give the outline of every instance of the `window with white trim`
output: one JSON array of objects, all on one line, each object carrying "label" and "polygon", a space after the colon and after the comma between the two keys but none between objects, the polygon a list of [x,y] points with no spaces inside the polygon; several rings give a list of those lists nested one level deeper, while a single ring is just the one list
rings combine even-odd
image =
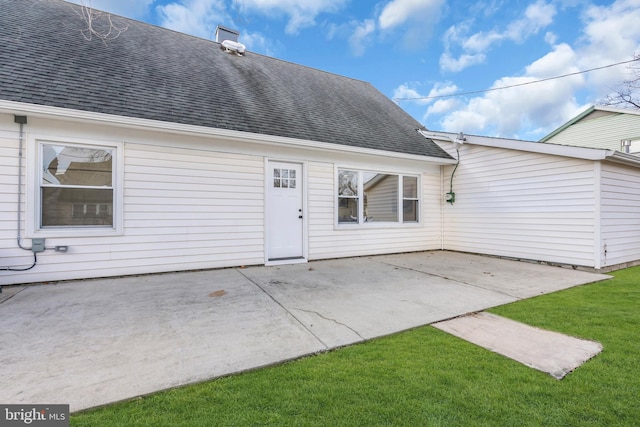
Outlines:
[{"label": "window with white trim", "polygon": [[418,223],[420,202],[419,193],[419,178],[416,176],[347,169],[338,169],[337,202],[337,224],[391,223]]},{"label": "window with white trim", "polygon": [[74,228],[114,228],[114,197],[116,180],[114,170],[115,147],[108,147],[52,142],[41,142],[39,148],[38,206],[37,229]]}]

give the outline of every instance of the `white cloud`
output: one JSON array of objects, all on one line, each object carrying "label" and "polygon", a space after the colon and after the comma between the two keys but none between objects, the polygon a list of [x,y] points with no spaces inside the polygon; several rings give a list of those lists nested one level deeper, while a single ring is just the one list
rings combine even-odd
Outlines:
[{"label": "white cloud", "polygon": [[[272,40],[257,32],[244,32],[234,21],[224,0],[182,0],[178,2],[173,2],[157,8],[161,26],[177,31],[208,39],[214,39],[217,26],[221,24],[230,26],[240,31],[239,39],[250,51],[259,52],[272,57],[281,47],[277,41]],[[242,14],[242,9],[235,12]]]},{"label": "white cloud", "polygon": [[550,44],[548,45],[553,45],[557,43],[558,36],[555,33],[551,32],[547,32],[545,35],[544,39],[546,43]]},{"label": "white cloud", "polygon": [[255,13],[268,16],[276,16],[283,15],[288,17],[285,31],[290,34],[296,34],[303,28],[315,25],[315,18],[322,13],[337,13],[347,0],[307,0],[303,1],[293,0],[236,0],[231,6],[229,1],[221,0],[177,0],[157,7],[162,26],[197,36],[210,38],[217,25],[224,22],[233,22],[231,13],[242,15],[248,13]]},{"label": "white cloud", "polygon": [[485,33],[483,32],[477,33],[464,40],[461,45],[465,51],[478,52],[482,52],[490,48],[494,44],[501,41],[505,38],[504,35],[494,31]]},{"label": "white cloud", "polygon": [[[515,86],[508,89],[491,91],[465,100],[457,99],[460,103],[456,109],[447,111],[449,104],[431,105],[424,115],[425,119],[436,120],[442,130],[537,140],[576,115],[585,103],[595,103],[602,98],[625,78],[625,66],[618,66],[585,73],[578,72],[631,59],[633,54],[640,51],[640,0],[619,0],[607,6],[586,6],[582,16],[583,24],[582,37],[572,46],[566,43],[557,43],[558,36],[552,33],[545,33],[545,40],[551,47],[548,53],[526,66],[520,76],[506,76],[496,80],[491,87]],[[457,60],[447,51],[441,58],[441,67],[453,70],[460,69],[469,59],[463,56],[484,52],[495,43],[508,39],[514,42],[521,42],[549,25],[556,10],[548,4],[538,1],[527,9],[525,15],[531,22],[516,21],[500,32],[477,33],[467,38],[462,37],[469,27],[469,22],[449,30],[445,36],[445,48],[457,45],[467,49]],[[530,84],[524,84],[573,73],[580,73],[572,76]]]},{"label": "white cloud", "polygon": [[441,9],[445,0],[393,0],[384,6],[377,20],[379,29],[383,31],[390,31],[394,29],[399,29],[403,32],[402,39],[402,46],[406,49],[411,50],[424,47],[425,41],[429,39],[434,25],[439,18]]},{"label": "white cloud", "polygon": [[128,0],[69,0],[70,2],[83,5],[118,15],[134,18],[143,18],[149,11],[151,6],[155,0],[138,0],[134,1]]},{"label": "white cloud", "polygon": [[303,28],[315,25],[315,18],[322,13],[336,13],[346,4],[347,0],[248,0],[239,0],[245,8],[251,9],[265,15],[282,14],[289,16],[289,20],[286,26],[285,31],[290,34],[296,34]]},{"label": "white cloud", "polygon": [[452,57],[448,52],[444,52],[441,56],[439,60],[441,70],[442,69],[448,71],[458,72],[470,66],[483,63],[486,59],[486,54],[464,54],[457,58]]},{"label": "white cloud", "polygon": [[392,99],[396,100],[397,103],[400,100],[411,100],[419,103],[424,104],[428,103],[428,101],[422,99],[425,97],[416,90],[412,88],[407,84],[402,84],[394,90]]},{"label": "white cloud", "polygon": [[375,6],[372,18],[365,19],[361,21],[354,20],[343,24],[327,24],[327,38],[341,37],[347,39],[352,52],[355,56],[361,56],[372,43],[374,39],[378,39],[395,31],[402,32],[399,45],[406,50],[412,50],[424,47],[439,16],[439,12],[444,0],[393,0],[383,5]]},{"label": "white cloud", "polygon": [[260,33],[252,32],[242,32],[239,39],[247,48],[249,50],[253,52],[258,52],[268,56],[275,56],[277,52],[282,49],[282,45],[278,42],[266,37]]},{"label": "white cloud", "polygon": [[442,0],[393,0],[385,5],[378,19],[380,28],[384,30],[401,25],[410,20],[421,20],[431,13],[438,10],[442,4]]},{"label": "white cloud", "polygon": [[[580,46],[577,62],[581,69],[593,68],[631,59],[634,53],[640,53],[640,4],[640,0],[619,0],[609,6],[591,6],[585,13],[586,24]],[[618,87],[620,83],[627,78],[625,66],[618,66],[589,73],[588,77],[590,86],[596,89],[596,96],[603,97],[613,88]]]},{"label": "white cloud", "polygon": [[349,39],[349,44],[354,55],[359,56],[363,55],[367,45],[369,44],[373,33],[374,33],[376,28],[375,21],[371,19],[366,20],[357,24],[355,29]]},{"label": "white cloud", "polygon": [[227,15],[223,0],[183,0],[183,1],[169,3],[163,6],[158,6],[157,10],[160,20],[160,25],[166,28],[204,38],[212,39],[215,34],[215,30],[218,24],[225,22],[231,22],[231,18]]},{"label": "white cloud", "polygon": [[573,93],[585,86],[585,79],[583,75],[532,83],[542,79],[578,71],[575,65],[576,55],[570,46],[563,44],[557,46],[549,53],[526,67],[524,76],[514,77],[504,77],[494,82],[492,89],[508,86],[514,86],[508,89],[490,91],[481,96],[472,98],[460,109],[443,117],[440,122],[444,131],[487,134],[492,136],[517,137],[528,139],[537,139],[542,135],[524,134],[522,130],[532,127],[536,129],[553,129],[571,117],[579,107]]},{"label": "white cloud", "polygon": [[452,97],[450,98],[439,99],[430,106],[427,110],[424,116],[424,120],[433,115],[439,115],[448,113],[460,107],[461,107],[461,102],[457,99]]},{"label": "white cloud", "polygon": [[[494,45],[506,40],[521,43],[544,28],[551,24],[557,11],[555,5],[539,0],[527,7],[522,18],[509,23],[503,31],[494,30],[485,32],[478,32],[467,37],[463,37],[465,33],[469,32],[471,25],[471,20],[452,27],[446,32],[444,38],[445,50],[440,59],[442,71],[449,71],[458,72],[470,66],[484,62],[488,50]],[[460,46],[461,52],[457,60],[451,53],[451,49]]]},{"label": "white cloud", "polygon": [[474,52],[481,52],[489,49],[492,45],[506,40],[521,43],[531,36],[535,34],[552,23],[556,10],[555,6],[544,2],[544,0],[539,0],[526,8],[524,17],[509,23],[503,32],[495,31],[477,33],[468,38],[462,43],[462,47],[466,50]]},{"label": "white cloud", "polygon": [[410,86],[416,86],[416,84],[411,85],[407,83],[401,85],[394,90],[393,99],[397,101],[403,100],[404,101],[410,101],[418,104],[425,105],[433,102],[435,96],[436,97],[450,95],[459,91],[459,88],[454,84],[450,82],[437,82],[427,95],[423,95],[416,89]]},{"label": "white cloud", "polygon": [[508,26],[503,37],[516,42],[521,42],[530,36],[537,33],[542,29],[551,24],[556,13],[556,8],[552,3],[547,3],[543,0],[538,0],[537,2],[527,7],[524,18],[513,22]]},{"label": "white cloud", "polygon": [[[576,66],[577,56],[574,50],[567,44],[563,43],[555,46],[552,51],[532,63],[525,68],[525,75],[537,79],[541,79],[563,75],[580,71]],[[570,78],[574,80],[578,78],[582,79],[582,76],[574,78]]]}]

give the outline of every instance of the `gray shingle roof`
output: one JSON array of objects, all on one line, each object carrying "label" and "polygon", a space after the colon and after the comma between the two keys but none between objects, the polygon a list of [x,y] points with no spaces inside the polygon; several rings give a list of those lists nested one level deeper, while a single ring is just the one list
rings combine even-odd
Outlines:
[{"label": "gray shingle roof", "polygon": [[449,159],[449,155],[434,143],[415,132],[421,125],[399,107],[368,83],[249,52],[240,57],[223,52],[218,43],[119,17],[112,17],[118,26],[125,25],[129,28],[117,38],[104,43],[96,38],[87,42],[80,32],[83,22],[68,3],[56,0],[0,0],[0,99],[132,117],[264,134]]}]

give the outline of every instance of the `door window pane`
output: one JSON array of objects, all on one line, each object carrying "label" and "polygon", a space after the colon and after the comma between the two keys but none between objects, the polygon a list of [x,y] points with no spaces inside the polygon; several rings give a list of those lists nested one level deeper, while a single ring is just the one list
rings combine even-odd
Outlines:
[{"label": "door window pane", "polygon": [[291,170],[287,169],[274,169],[274,188],[287,188],[296,189],[296,170],[294,169]]}]

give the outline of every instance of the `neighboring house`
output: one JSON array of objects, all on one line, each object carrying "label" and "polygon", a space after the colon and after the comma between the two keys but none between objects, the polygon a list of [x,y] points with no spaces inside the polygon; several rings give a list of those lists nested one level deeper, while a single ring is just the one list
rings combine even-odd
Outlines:
[{"label": "neighboring house", "polygon": [[[447,249],[602,269],[634,263],[640,259],[640,157],[611,150],[577,147],[476,136],[467,136],[459,149],[459,164],[451,180],[455,166],[444,167],[444,183],[448,192],[451,181],[455,198],[454,204],[446,204],[443,214],[443,247]],[[426,136],[438,142],[457,158],[458,154],[454,148],[455,134],[423,131]]]},{"label": "neighboring house", "polygon": [[540,140],[540,142],[583,147],[599,148],[640,155],[640,110],[615,108],[606,106],[592,106],[587,109],[551,133]]},{"label": "neighboring house", "polygon": [[[80,30],[86,25],[73,9],[79,6],[60,1],[0,0],[0,285],[245,265],[286,263],[328,258],[442,249],[442,166],[456,163],[446,151],[417,131],[421,125],[370,84],[249,52],[239,53],[237,44],[230,43],[230,51],[217,43],[115,16],[114,23],[128,30],[105,43],[97,37],[87,41]],[[365,188],[373,176],[385,177],[392,184],[380,198]],[[6,267],[27,268],[33,263],[32,244],[37,253],[37,266],[26,271],[7,271]],[[368,218],[369,203],[376,214]]]}]

